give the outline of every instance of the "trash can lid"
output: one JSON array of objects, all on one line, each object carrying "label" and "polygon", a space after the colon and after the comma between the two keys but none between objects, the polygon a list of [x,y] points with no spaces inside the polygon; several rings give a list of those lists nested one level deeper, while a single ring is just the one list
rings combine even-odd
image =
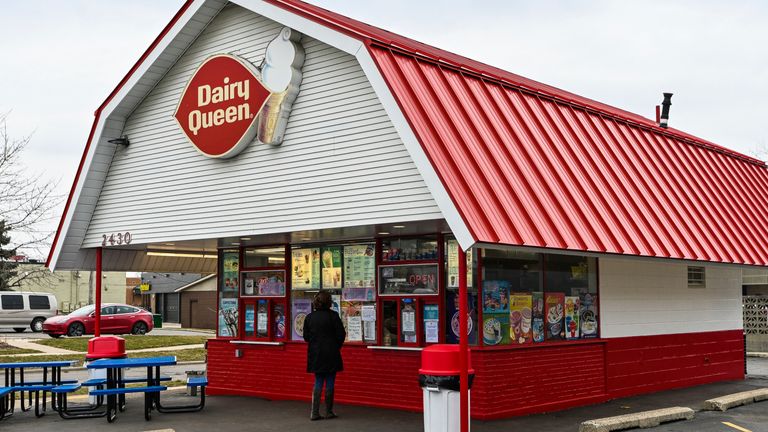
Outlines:
[{"label": "trash can lid", "polygon": [[126,353],[125,344],[125,339],[115,336],[102,336],[100,337],[94,337],[88,341],[88,352],[86,356],[87,359],[112,358],[120,358],[125,357]]},{"label": "trash can lid", "polygon": [[[441,344],[429,346],[422,350],[421,357],[421,367],[418,374],[424,375],[445,376],[456,375],[460,375],[460,366],[459,345]],[[471,356],[468,356],[468,368],[470,374],[474,374],[471,364]]]}]

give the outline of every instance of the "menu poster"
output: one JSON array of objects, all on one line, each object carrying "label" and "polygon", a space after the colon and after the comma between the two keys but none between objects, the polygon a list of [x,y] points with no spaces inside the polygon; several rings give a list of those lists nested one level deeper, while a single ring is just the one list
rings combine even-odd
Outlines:
[{"label": "menu poster", "polygon": [[579,330],[580,306],[580,299],[576,296],[565,296],[565,335],[567,340],[579,339],[580,329]]},{"label": "menu poster", "polygon": [[544,296],[543,292],[532,292],[532,337],[533,341],[537,343],[545,341],[544,303]]},{"label": "menu poster", "polygon": [[524,344],[533,342],[532,333],[532,295],[528,294],[512,294],[510,297],[510,337],[513,343]]},{"label": "menu poster", "polygon": [[246,336],[252,336],[254,332],[255,313],[255,309],[253,305],[246,305],[245,312],[244,321],[244,331]]},{"label": "menu poster", "polygon": [[220,284],[219,289],[222,294],[222,297],[236,297],[239,292],[239,252],[222,252],[222,273],[220,277]]},{"label": "menu poster", "polygon": [[280,303],[276,303],[273,307],[273,333],[275,338],[280,339],[284,338],[286,333],[286,327],[285,306]]},{"label": "menu poster", "polygon": [[[458,271],[459,263],[458,259],[459,247],[457,240],[449,240],[447,244],[448,264],[448,277],[447,288],[459,288],[458,277]],[[473,265],[472,248],[466,252],[467,264],[467,286],[472,286],[472,271]]]},{"label": "menu poster", "polygon": [[267,311],[268,302],[265,300],[259,300],[257,309],[256,328],[258,337],[268,337],[268,309]]},{"label": "menu poster", "polygon": [[[446,305],[446,323],[448,327],[447,332],[446,343],[455,344],[459,343],[459,297],[457,291],[448,291]],[[468,293],[468,316],[467,320],[468,330],[468,340],[469,344],[476,344],[478,332],[477,317],[477,294],[472,293]]]},{"label": "menu poster", "polygon": [[598,337],[598,325],[597,302],[597,295],[588,293],[585,293],[580,296],[580,333],[582,338],[594,338]]},{"label": "menu poster", "polygon": [[544,302],[545,308],[544,312],[545,316],[546,332],[546,340],[560,340],[564,338],[564,307],[565,297],[564,293],[546,293]]},{"label": "menu poster", "polygon": [[344,268],[344,288],[375,288],[376,267],[375,256],[375,244],[362,244],[360,245],[352,245],[344,246],[343,254]]},{"label": "menu poster", "polygon": [[509,314],[501,313],[483,314],[483,324],[482,331],[484,344],[492,346],[496,345],[509,344],[510,341],[509,336],[510,332],[509,323]]},{"label": "menu poster", "polygon": [[439,310],[438,305],[426,304],[428,305],[424,305],[423,315],[425,338],[426,343],[439,343]]},{"label": "menu poster", "polygon": [[303,330],[304,322],[307,316],[312,311],[311,300],[309,299],[294,299],[292,302],[291,311],[292,315],[291,319],[292,323],[292,340],[303,341]]},{"label": "menu poster", "polygon": [[322,273],[322,285],[324,289],[338,289],[342,288],[342,247],[338,246],[334,246],[332,247],[327,247],[322,249],[321,257]]},{"label": "menu poster", "polygon": [[292,285],[293,289],[320,289],[320,248],[302,248],[302,249],[292,249]]},{"label": "menu poster", "polygon": [[509,313],[509,281],[490,280],[492,281],[484,281],[483,286],[483,313]]},{"label": "menu poster", "polygon": [[238,298],[220,298],[219,305],[218,328],[220,337],[238,337]]}]

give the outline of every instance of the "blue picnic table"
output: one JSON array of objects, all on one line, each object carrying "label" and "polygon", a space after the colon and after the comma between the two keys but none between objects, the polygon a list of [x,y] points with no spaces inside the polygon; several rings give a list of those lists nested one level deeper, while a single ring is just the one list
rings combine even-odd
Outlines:
[{"label": "blue picnic table", "polygon": [[[0,400],[0,405],[1,418],[11,416],[15,409],[15,401],[14,392],[20,393],[20,403],[22,411],[27,411],[32,408],[32,395],[35,394],[35,415],[39,417],[45,414],[47,402],[47,395],[54,386],[62,385],[61,368],[71,366],[74,361],[41,361],[39,362],[18,362],[0,363],[0,369],[4,370],[4,388],[7,392]],[[25,381],[25,371],[29,369],[42,369],[42,381]],[[28,395],[28,407],[25,403],[24,393]],[[40,402],[40,393],[42,393],[42,410]],[[52,397],[52,405],[55,409],[55,401]]]},{"label": "blue picnic table", "polygon": [[[87,364],[87,369],[106,369],[106,389],[91,391],[90,395],[101,395],[106,396],[107,404],[107,422],[113,422],[116,417],[118,410],[123,412],[125,404],[125,394],[141,392],[145,394],[145,417],[148,421],[151,417],[151,412],[154,407],[160,412],[177,412],[172,408],[166,411],[160,402],[160,392],[167,388],[160,385],[161,378],[160,367],[178,364],[175,356],[165,356],[161,357],[108,359],[96,360]],[[146,387],[125,388],[125,383],[122,377],[123,370],[129,368],[140,368],[146,366]]]}]

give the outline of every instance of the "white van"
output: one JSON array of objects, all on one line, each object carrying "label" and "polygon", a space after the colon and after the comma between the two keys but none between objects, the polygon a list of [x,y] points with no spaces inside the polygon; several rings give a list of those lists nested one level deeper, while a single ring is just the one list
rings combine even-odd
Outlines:
[{"label": "white van", "polygon": [[57,315],[57,309],[58,305],[56,297],[52,294],[48,293],[26,292],[0,291],[0,328],[11,328],[20,333],[29,328],[34,332],[41,332],[43,329],[43,322],[48,318]]}]

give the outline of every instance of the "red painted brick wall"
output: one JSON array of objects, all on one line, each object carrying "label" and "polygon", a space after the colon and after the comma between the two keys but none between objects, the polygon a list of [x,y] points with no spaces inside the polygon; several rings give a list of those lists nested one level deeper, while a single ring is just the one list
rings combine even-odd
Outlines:
[{"label": "red painted brick wall", "polygon": [[477,372],[471,396],[472,413],[475,418],[487,419],[558,410],[605,400],[604,342],[595,341],[551,345],[479,350],[473,353],[473,365]]},{"label": "red painted brick wall", "polygon": [[[476,375],[471,397],[472,418],[489,419],[553,411],[605,401],[612,398],[725,380],[743,379],[744,352],[741,330],[690,334],[634,337],[560,343],[554,345],[473,349],[472,362]],[[309,400],[313,377],[305,372],[306,346],[300,343],[289,343],[283,346],[237,345],[225,340],[210,340],[208,344],[208,374],[211,394],[234,394],[260,396],[275,399]],[[421,411],[422,403],[421,390],[417,384],[420,352],[375,350],[360,346],[346,346],[343,351],[345,370],[337,379],[337,399],[344,403]],[[234,351],[237,347],[243,350],[243,358],[235,358]]]},{"label": "red painted brick wall", "polygon": [[[299,343],[289,343],[283,346],[232,344],[228,341],[210,340],[208,344],[208,373],[210,394],[236,394],[260,396],[276,399],[310,400],[314,377],[306,372],[306,345]],[[418,382],[418,370],[420,363],[420,352],[408,351],[389,351],[369,349],[363,346],[346,346],[342,352],[345,369],[337,378],[335,398],[338,402],[419,411],[422,407],[422,397]],[[235,358],[234,351],[237,347],[243,350],[243,358]]]},{"label": "red painted brick wall", "polygon": [[743,337],[741,329],[729,331],[634,337],[607,339],[608,390],[612,398],[619,397],[726,380],[738,380],[744,378],[744,354]]}]

